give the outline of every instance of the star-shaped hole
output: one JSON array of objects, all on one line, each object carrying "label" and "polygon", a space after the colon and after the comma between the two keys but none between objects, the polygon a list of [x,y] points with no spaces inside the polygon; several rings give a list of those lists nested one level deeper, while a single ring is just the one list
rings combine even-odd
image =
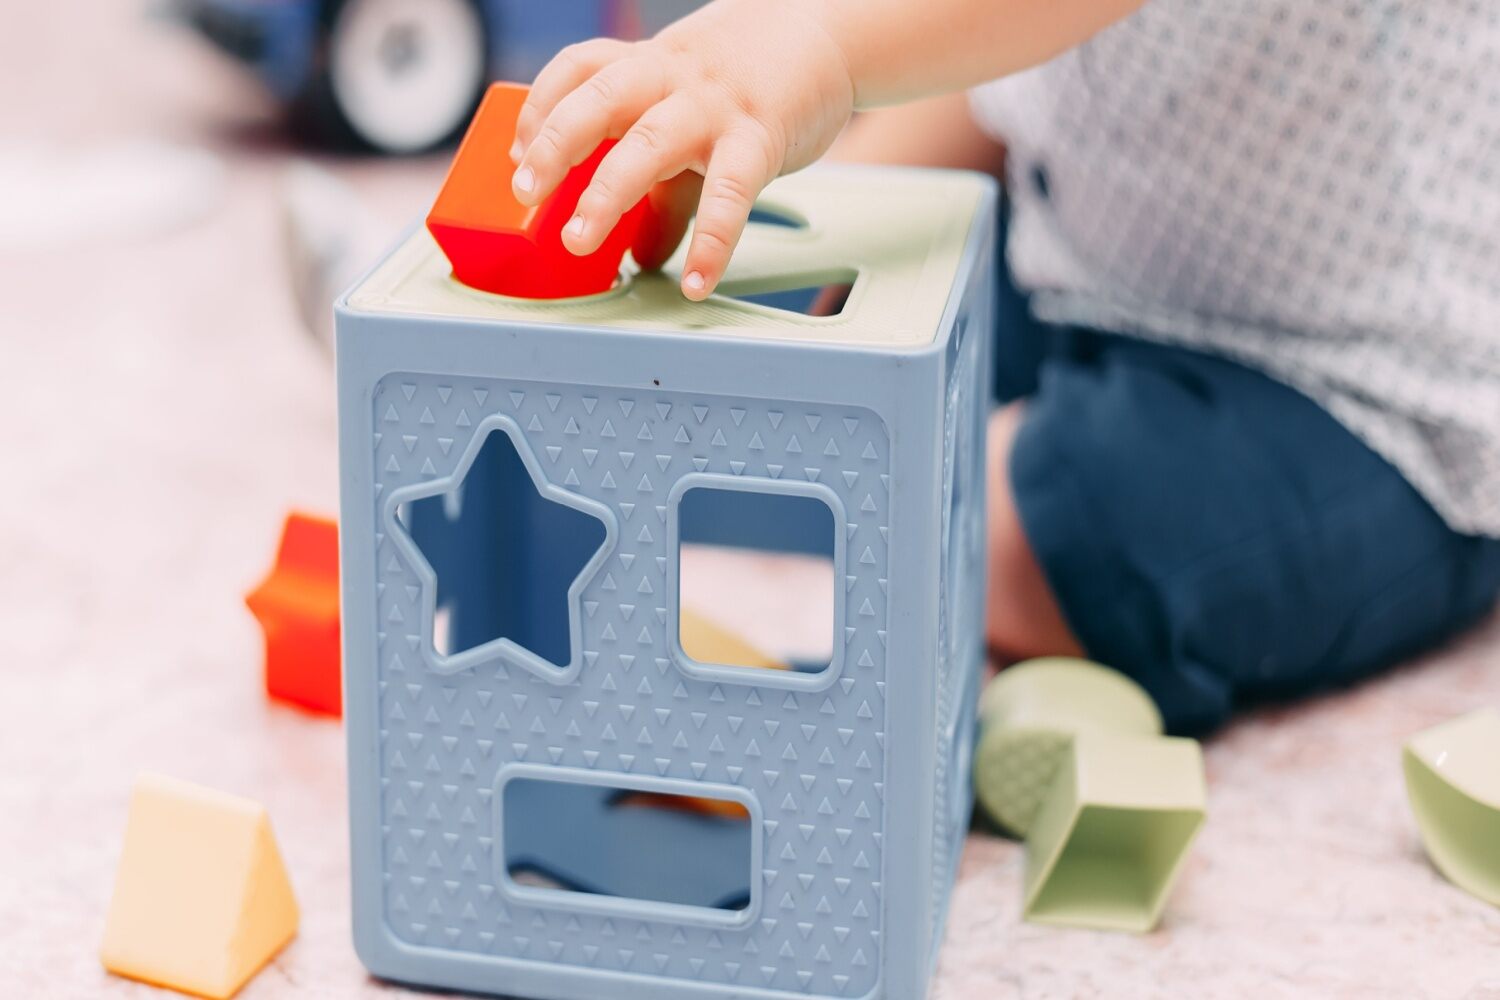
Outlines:
[{"label": "star-shaped hole", "polygon": [[422,649],[431,668],[452,673],[494,659],[506,660],[550,677],[574,675],[581,664],[579,594],[614,545],[614,519],[606,507],[547,482],[514,422],[498,416],[481,423],[473,442],[451,476],[394,492],[390,502],[392,534],[422,581]]}]

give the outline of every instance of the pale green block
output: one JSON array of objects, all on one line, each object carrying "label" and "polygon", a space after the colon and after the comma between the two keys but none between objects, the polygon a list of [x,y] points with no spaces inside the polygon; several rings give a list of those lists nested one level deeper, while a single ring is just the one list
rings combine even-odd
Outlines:
[{"label": "pale green block", "polygon": [[1092,732],[1079,733],[1071,742],[1058,773],[1033,822],[1027,845],[1023,914],[1028,921],[1052,924],[1141,932],[1154,928],[1205,816],[1206,796],[1202,753],[1197,742],[1187,739]]},{"label": "pale green block", "polygon": [[979,705],[982,733],[975,759],[974,782],[978,801],[992,819],[1012,834],[1025,836],[1075,733],[1092,731],[1150,736],[1162,733],[1162,719],[1153,701],[1136,683],[1117,671],[1080,659],[1055,657],[1030,660],[1004,669],[988,686]]},{"label": "pale green block", "polygon": [[1454,884],[1482,900],[1500,906],[1500,710],[1485,708],[1427,729],[1408,740],[1403,750],[1403,767],[1409,800],[1426,850],[1434,865]]}]

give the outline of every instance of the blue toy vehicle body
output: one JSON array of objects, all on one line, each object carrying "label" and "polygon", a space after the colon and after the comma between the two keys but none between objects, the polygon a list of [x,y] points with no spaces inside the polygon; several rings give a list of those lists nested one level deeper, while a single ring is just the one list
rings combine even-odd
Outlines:
[{"label": "blue toy vehicle body", "polygon": [[277,98],[290,101],[302,89],[311,73],[320,17],[317,3],[300,0],[181,0],[174,12],[223,52],[248,66]]},{"label": "blue toy vehicle body", "polygon": [[586,0],[543,4],[528,0],[175,0],[174,13],[226,54],[247,66],[305,129],[318,138],[396,153],[421,151],[454,137],[466,123],[486,82],[492,78],[530,80],[562,46],[601,35],[631,38],[649,34],[697,5],[691,0]]}]

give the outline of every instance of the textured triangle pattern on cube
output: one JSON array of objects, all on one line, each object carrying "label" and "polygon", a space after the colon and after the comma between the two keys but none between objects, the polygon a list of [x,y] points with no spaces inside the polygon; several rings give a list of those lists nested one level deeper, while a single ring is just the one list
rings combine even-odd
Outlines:
[{"label": "textured triangle pattern on cube", "polygon": [[986,578],[986,508],[975,488],[987,475],[983,432],[990,408],[987,326],[970,329],[971,317],[958,318],[953,338],[957,349],[945,392],[942,451],[942,499],[939,525],[938,654],[934,662],[937,708],[936,725],[939,750],[935,758],[932,833],[930,936],[939,943],[973,803],[971,776],[972,749],[976,739],[976,704],[986,656],[976,637],[984,634],[985,589],[978,583]]},{"label": "textured triangle pattern on cube", "polygon": [[[889,444],[882,420],[860,408],[462,377],[392,374],[374,386],[373,509],[398,488],[450,475],[481,421],[502,413],[520,427],[547,480],[605,503],[619,520],[618,547],[582,590],[584,669],[565,686],[498,663],[440,676],[424,668],[419,633],[421,581],[389,537],[376,538],[380,773],[384,919],[391,933],[409,945],[752,989],[856,997],[875,987],[882,952],[885,755]],[[760,913],[748,927],[717,927],[561,911],[505,897],[496,845],[494,786],[500,767],[515,762],[738,785],[755,795],[764,810]],[[827,691],[793,691],[691,678],[670,661],[665,544],[669,491],[682,476],[702,472],[821,483],[837,494],[847,515],[842,674]]]}]

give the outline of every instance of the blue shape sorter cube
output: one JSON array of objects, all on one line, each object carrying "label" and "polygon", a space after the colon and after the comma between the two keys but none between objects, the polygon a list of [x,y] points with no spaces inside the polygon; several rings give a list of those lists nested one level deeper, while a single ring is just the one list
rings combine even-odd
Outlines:
[{"label": "blue shape sorter cube", "polygon": [[[675,275],[624,274],[613,291],[582,299],[527,302],[462,287],[425,231],[411,234],[337,305],[342,501],[342,589],[356,949],[373,974],[410,983],[546,1000],[861,997],[919,1000],[926,992],[970,806],[968,768],[982,651],[985,426],[992,314],[995,193],[989,180],[966,173],[859,168],[814,170],[773,184],[717,295],[698,305],[679,296]],[[684,651],[679,624],[679,543],[689,538],[822,555],[834,564],[828,661],[784,670],[699,662]],[[800,312],[797,288],[852,285],[835,315]]]}]

